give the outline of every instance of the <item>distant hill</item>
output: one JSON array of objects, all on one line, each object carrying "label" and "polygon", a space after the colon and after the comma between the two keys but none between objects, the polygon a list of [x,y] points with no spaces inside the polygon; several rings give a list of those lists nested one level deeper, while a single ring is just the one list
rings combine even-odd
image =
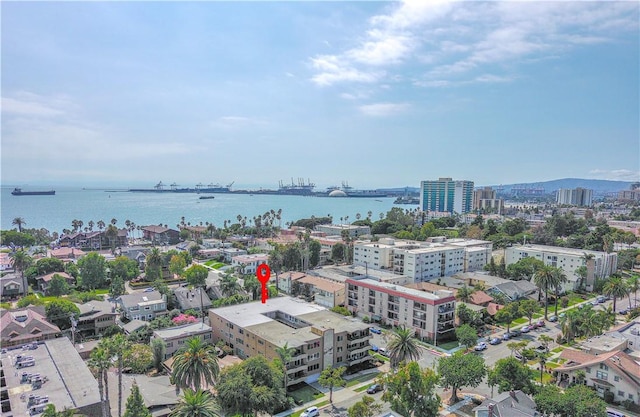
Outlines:
[{"label": "distant hill", "polygon": [[514,184],[493,185],[492,188],[503,188],[505,193],[509,193],[514,188],[544,188],[545,193],[552,193],[560,189],[573,189],[579,187],[593,190],[595,194],[599,194],[624,190],[628,190],[633,182],[591,179],[566,178],[542,182]]}]

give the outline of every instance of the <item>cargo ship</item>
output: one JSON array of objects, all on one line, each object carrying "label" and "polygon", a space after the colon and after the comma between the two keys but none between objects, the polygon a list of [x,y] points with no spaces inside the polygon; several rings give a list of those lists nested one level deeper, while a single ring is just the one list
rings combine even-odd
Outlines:
[{"label": "cargo ship", "polygon": [[128,192],[140,192],[163,193],[230,193],[233,182],[225,186],[218,184],[213,184],[205,185],[201,183],[197,184],[194,188],[179,188],[179,185],[174,182],[167,187],[162,181],[161,181],[152,188],[136,189],[129,189]]},{"label": "cargo ship", "polygon": [[11,193],[11,194],[16,196],[35,195],[55,195],[55,190],[43,191],[24,191],[20,188],[14,188],[14,189]]}]

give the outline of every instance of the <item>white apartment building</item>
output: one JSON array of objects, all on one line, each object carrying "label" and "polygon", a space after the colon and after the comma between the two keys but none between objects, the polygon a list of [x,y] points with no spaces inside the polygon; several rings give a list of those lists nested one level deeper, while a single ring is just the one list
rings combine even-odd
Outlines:
[{"label": "white apartment building", "polygon": [[201,339],[203,343],[210,344],[212,343],[212,328],[209,326],[201,322],[189,324],[162,329],[155,330],[150,339],[161,339],[165,342],[166,348],[164,358],[165,360],[171,357],[184,346],[187,340],[193,337],[197,337]]},{"label": "white apartment building", "polygon": [[557,204],[562,204],[580,206],[591,206],[593,197],[593,190],[577,187],[579,188],[573,189],[558,189],[556,196],[556,200]]},{"label": "white apartment building", "polygon": [[340,224],[338,225],[332,224],[316,225],[315,228],[316,231],[325,233],[328,236],[342,236],[342,232],[346,230],[351,238],[367,235],[371,235],[370,227],[365,225]]},{"label": "white apartment building", "polygon": [[[545,265],[549,265],[561,268],[569,281],[562,286],[565,291],[577,289],[579,285],[580,276],[575,271],[581,266],[587,266],[586,290],[591,290],[595,278],[604,278],[608,277],[616,271],[617,265],[617,254],[604,252],[570,248],[539,245],[520,245],[506,248],[505,255],[505,262],[507,266],[527,257],[532,257],[543,261]],[[585,254],[594,256],[591,260],[585,260]]]},{"label": "white apartment building", "polygon": [[268,264],[269,255],[265,254],[243,254],[231,258],[231,264],[233,268],[241,268],[243,274],[255,274],[258,266],[261,264]]},{"label": "white apartment building", "polygon": [[425,281],[436,278],[453,275],[460,272],[469,272],[483,269],[490,259],[492,248],[492,242],[472,239],[448,239],[441,237],[432,239],[428,242],[396,241],[392,239],[382,239],[378,242],[359,242],[354,245],[354,265],[365,266],[370,269],[387,270],[400,275],[408,275],[414,282]]},{"label": "white apartment building", "polygon": [[367,316],[374,320],[388,325],[399,326],[403,325],[414,330],[417,337],[430,340],[439,340],[450,332],[454,331],[455,299],[453,292],[446,290],[439,290],[432,292],[428,292],[376,281],[369,279],[348,279],[346,283],[347,287],[347,308],[361,316]]}]

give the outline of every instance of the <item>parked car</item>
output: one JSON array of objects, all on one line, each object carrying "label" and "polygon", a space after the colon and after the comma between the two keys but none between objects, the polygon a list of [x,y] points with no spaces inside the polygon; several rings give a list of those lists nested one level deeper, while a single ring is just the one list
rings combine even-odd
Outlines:
[{"label": "parked car", "polygon": [[607,299],[607,297],[601,295],[599,296],[598,296],[596,300],[600,303],[604,303]]},{"label": "parked car", "polygon": [[474,347],[475,351],[482,351],[488,348],[487,344],[485,342],[480,342]]},{"label": "parked car", "polygon": [[385,348],[379,348],[378,351],[378,353],[386,357],[390,356],[389,355]]},{"label": "parked car", "polygon": [[378,384],[373,384],[367,389],[367,393],[370,394],[374,394],[383,390],[383,389],[382,385]]},{"label": "parked car", "polygon": [[509,333],[504,333],[502,336],[502,340],[506,340],[505,341],[510,339],[511,337]]},{"label": "parked car", "polygon": [[539,319],[541,320],[538,320],[537,325],[538,328],[546,326],[545,325],[545,321],[543,319]]},{"label": "parked car", "polygon": [[145,289],[144,288],[144,292],[153,292],[154,290],[154,288],[152,287],[150,287]]},{"label": "parked car", "polygon": [[492,345],[497,345],[501,343],[503,341],[499,338],[492,338],[489,343]]},{"label": "parked car", "polygon": [[548,321],[552,322],[556,322],[558,321],[558,317],[554,315],[553,315],[549,317]]},{"label": "parked car", "polygon": [[381,329],[375,327],[371,327],[370,330],[371,333],[380,334],[382,333]]},{"label": "parked car", "polygon": [[510,336],[513,337],[511,338],[521,336],[522,332],[520,330],[516,329],[515,329],[510,332]]},{"label": "parked car", "polygon": [[523,358],[522,354],[516,351],[514,354],[514,357],[520,360],[524,359]]},{"label": "parked car", "polygon": [[371,350],[375,352],[378,352],[379,349],[378,346],[374,345],[371,345]]},{"label": "parked car", "polygon": [[535,347],[535,350],[539,352],[548,352],[548,347],[547,347],[543,345],[539,345]]},{"label": "parked car", "polygon": [[320,415],[318,407],[313,406],[308,408],[303,412],[301,413],[300,417],[317,417]]},{"label": "parked car", "polygon": [[523,333],[527,333],[530,332],[532,328],[529,326],[524,326],[521,328],[521,332]]}]

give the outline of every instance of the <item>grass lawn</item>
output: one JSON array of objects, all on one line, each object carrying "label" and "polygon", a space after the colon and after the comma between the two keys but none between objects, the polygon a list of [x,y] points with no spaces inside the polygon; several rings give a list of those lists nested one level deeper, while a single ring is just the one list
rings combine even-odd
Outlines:
[{"label": "grass lawn", "polygon": [[[543,377],[542,380],[543,384],[547,384],[551,383],[554,378],[552,374],[547,373],[543,373]],[[539,372],[537,380],[539,381]]]},{"label": "grass lawn", "polygon": [[552,349],[551,352],[556,353],[558,353],[564,350],[565,348],[561,346],[559,346],[557,347]]},{"label": "grass lawn", "polygon": [[546,365],[546,367],[553,369],[554,369],[560,366],[559,364],[552,362],[547,362]]},{"label": "grass lawn", "polygon": [[346,387],[350,387],[369,380],[374,379],[378,376],[380,372],[375,372],[363,375],[362,375],[348,381],[346,385]]},{"label": "grass lawn", "polygon": [[511,323],[511,326],[514,326],[523,324],[528,323],[528,318],[524,317],[522,317],[515,320]]},{"label": "grass lawn", "polygon": [[361,387],[354,389],[355,392],[360,392],[364,391],[374,384],[368,384],[370,385],[365,385]]},{"label": "grass lawn", "polygon": [[214,260],[210,260],[210,261],[205,262],[205,266],[206,265],[214,269],[218,269],[224,266],[225,266],[225,264]]},{"label": "grass lawn", "polygon": [[372,351],[369,351],[369,354],[376,359],[380,361],[385,362],[389,361],[389,358],[379,354]]},{"label": "grass lawn", "polygon": [[289,396],[293,398],[296,402],[296,404],[301,403],[305,403],[310,402],[314,400],[323,396],[324,394],[316,389],[309,385],[306,385],[301,388],[295,391],[289,392]]},{"label": "grass lawn", "polygon": [[442,343],[438,343],[438,347],[443,349],[446,350],[451,350],[456,348],[460,346],[459,345],[458,341],[449,341]]}]

